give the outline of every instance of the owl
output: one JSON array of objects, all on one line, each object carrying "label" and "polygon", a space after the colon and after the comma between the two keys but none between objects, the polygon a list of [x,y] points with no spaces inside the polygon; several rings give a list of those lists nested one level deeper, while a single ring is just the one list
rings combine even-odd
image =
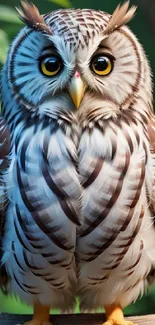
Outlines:
[{"label": "owl", "polygon": [[136,7],[129,8],[129,2],[117,7],[112,15],[105,12],[86,9],[61,9],[41,16],[35,5],[22,2],[21,7],[18,11],[20,18],[26,25],[19,33],[12,43],[2,73],[2,118],[0,126],[0,157],[2,162],[0,187],[1,193],[1,286],[4,290],[12,293],[34,308],[33,318],[27,325],[50,325],[49,314],[51,306],[69,312],[74,306],[76,297],[79,298],[81,311],[93,310],[99,307],[105,307],[107,320],[103,325],[130,325],[134,323],[124,320],[123,308],[141,296],[153,282],[155,277],[155,230],[154,226],[155,198],[155,121],[153,113],[152,100],[151,71],[144,51],[138,40],[126,25],[134,15]]}]

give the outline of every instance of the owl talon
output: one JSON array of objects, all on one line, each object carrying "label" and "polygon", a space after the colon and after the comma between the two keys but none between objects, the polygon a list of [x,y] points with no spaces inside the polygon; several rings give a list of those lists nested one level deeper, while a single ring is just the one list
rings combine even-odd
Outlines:
[{"label": "owl talon", "polygon": [[37,304],[34,304],[34,312],[33,319],[23,324],[26,325],[51,325],[53,324],[49,322],[49,318],[50,306],[48,306],[42,305],[38,303],[39,304],[35,303]]},{"label": "owl talon", "polygon": [[130,321],[124,321],[126,320],[122,321],[124,322],[116,320],[113,319],[109,320],[102,324],[105,325],[137,325],[135,324],[134,323]]},{"label": "owl talon", "polygon": [[47,321],[42,321],[44,322],[37,320],[33,320],[29,321],[23,324],[24,325],[52,325],[52,323]]},{"label": "owl talon", "polygon": [[109,305],[111,306],[106,306],[105,308],[107,319],[107,321],[102,325],[137,325],[135,324],[134,323],[130,321],[126,321],[124,318],[123,312],[121,306],[113,305]]}]

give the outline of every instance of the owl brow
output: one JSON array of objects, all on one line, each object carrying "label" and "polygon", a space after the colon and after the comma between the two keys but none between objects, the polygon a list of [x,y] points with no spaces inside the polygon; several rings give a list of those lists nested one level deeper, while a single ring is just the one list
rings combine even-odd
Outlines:
[{"label": "owl brow", "polygon": [[101,44],[99,45],[97,50],[101,50],[99,49],[103,50],[105,53],[109,53],[112,54],[111,50],[107,47]]},{"label": "owl brow", "polygon": [[56,52],[57,51],[56,46],[55,47],[54,43],[51,42],[51,45],[44,47],[43,51],[49,50],[52,49],[53,51],[53,48]]},{"label": "owl brow", "polygon": [[42,55],[46,54],[44,53],[49,54],[55,54],[59,55],[58,51],[57,50],[57,49],[53,43],[49,46],[45,47],[44,47],[42,51]]},{"label": "owl brow", "polygon": [[51,56],[52,56],[52,55],[57,57],[62,60],[62,59],[56,48],[54,47],[52,48],[51,46],[49,47],[44,48],[42,52],[38,58],[39,61]]},{"label": "owl brow", "polygon": [[109,48],[101,44],[99,44],[98,49],[102,48],[106,50],[109,50]]},{"label": "owl brow", "polygon": [[[95,52],[97,55],[98,50],[100,50],[100,49],[104,51],[102,52],[101,53],[102,54],[109,56],[114,60],[116,60],[116,58],[108,47],[103,46],[105,45],[100,44],[98,47],[97,51]],[[99,53],[100,55],[100,51]]]}]

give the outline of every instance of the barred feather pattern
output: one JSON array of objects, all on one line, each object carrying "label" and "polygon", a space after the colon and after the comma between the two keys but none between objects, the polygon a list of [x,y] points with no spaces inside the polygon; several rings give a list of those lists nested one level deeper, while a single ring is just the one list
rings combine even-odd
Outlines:
[{"label": "barred feather pattern", "polygon": [[[79,218],[80,212],[81,188],[75,164],[77,158],[75,149],[78,135],[75,118],[69,114],[70,122],[72,125],[72,133],[69,139],[67,135],[67,126],[62,118],[63,124],[61,128],[61,118],[57,119],[53,119],[47,116],[40,119],[34,117],[31,121],[21,114],[17,118],[15,123],[9,169],[5,176],[5,180],[8,189],[9,205],[6,220],[6,238],[4,238],[5,253],[3,257],[3,263],[7,265],[7,270],[12,280],[10,290],[18,294],[24,301],[33,304],[36,298],[39,297],[40,302],[50,304],[54,307],[64,308],[68,309],[74,304],[74,300],[77,280],[74,254],[75,250],[76,234],[76,226],[80,224]],[[73,146],[73,151],[70,155],[70,147]],[[38,288],[38,278],[40,283]],[[59,140],[63,138],[63,142]]]},{"label": "barred feather pattern", "polygon": [[[21,299],[33,304],[35,301],[65,310],[73,306],[75,294],[79,295],[82,309],[90,309],[114,303],[125,306],[137,299],[154,279],[155,249],[154,212],[153,208],[155,167],[153,144],[154,119],[152,107],[151,73],[144,51],[134,35],[125,25],[103,37],[110,18],[109,14],[88,10],[60,10],[44,16],[45,23],[52,29],[52,35],[45,35],[26,26],[13,42],[2,75],[2,92],[3,102],[2,113],[8,123],[11,135],[10,165],[4,177],[7,188],[9,203],[6,218],[6,228],[3,240],[3,262],[10,277],[10,290],[19,295]],[[105,78],[95,76],[89,66],[92,56],[100,51],[99,47],[109,49],[116,59],[113,72]],[[38,69],[38,60],[40,56],[55,51],[63,58],[64,66],[62,73],[51,79],[43,76]],[[76,69],[87,86],[85,94],[78,111],[76,109],[66,89]],[[126,14],[126,9],[122,11]]]},{"label": "barred feather pattern", "polygon": [[6,272],[5,267],[1,265],[2,255],[3,255],[2,246],[2,239],[4,234],[5,222],[5,217],[7,206],[7,193],[4,181],[3,180],[3,173],[8,167],[8,157],[10,149],[10,136],[8,128],[4,119],[5,118],[0,117],[0,287],[4,292],[7,282],[8,278]]}]

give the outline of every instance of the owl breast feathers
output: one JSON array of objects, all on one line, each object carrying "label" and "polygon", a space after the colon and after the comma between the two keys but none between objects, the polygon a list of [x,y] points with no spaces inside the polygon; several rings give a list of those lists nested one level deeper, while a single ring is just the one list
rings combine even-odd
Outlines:
[{"label": "owl breast feathers", "polygon": [[49,307],[70,310],[75,305],[75,296],[79,297],[81,310],[89,310],[99,307],[105,307],[107,318],[105,325],[132,325],[123,318],[122,308],[136,300],[155,279],[155,231],[154,227],[155,169],[155,122],[152,105],[151,72],[143,49],[137,39],[125,24],[133,17],[136,7],[129,8],[129,2],[117,7],[112,16],[104,12],[87,9],[79,10],[71,9],[54,11],[42,16],[34,5],[22,1],[22,8],[18,10],[20,17],[27,25],[19,33],[11,45],[2,74],[2,119],[0,123],[1,220],[1,288],[17,295],[24,301],[34,306],[34,316],[29,325],[42,325],[49,324]]}]

